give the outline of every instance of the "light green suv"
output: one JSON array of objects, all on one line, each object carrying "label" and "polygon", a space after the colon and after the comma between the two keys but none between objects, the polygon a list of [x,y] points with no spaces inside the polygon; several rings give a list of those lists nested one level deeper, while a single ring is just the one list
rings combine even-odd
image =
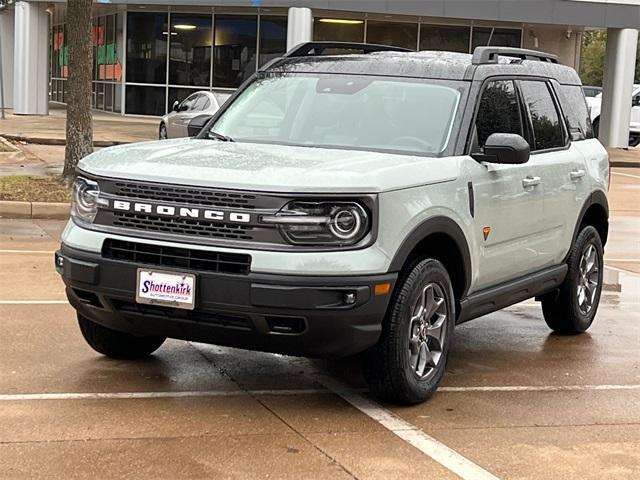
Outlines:
[{"label": "light green suv", "polygon": [[549,54],[518,49],[479,47],[473,55],[439,52],[411,52],[379,45],[307,43],[262,68],[211,118],[195,119],[189,127],[196,138],[141,143],[104,149],[80,161],[72,211],[56,261],[85,339],[97,351],[111,357],[132,359],[149,355],[168,337],[304,356],[341,356],[362,354],[365,375],[374,394],[398,403],[418,403],[434,393],[444,374],[455,325],[532,297],[541,301],[544,318],[551,329],[566,334],[584,332],[594,320],[602,287],[603,251],[608,229],[608,156],[593,134],[578,75]]}]

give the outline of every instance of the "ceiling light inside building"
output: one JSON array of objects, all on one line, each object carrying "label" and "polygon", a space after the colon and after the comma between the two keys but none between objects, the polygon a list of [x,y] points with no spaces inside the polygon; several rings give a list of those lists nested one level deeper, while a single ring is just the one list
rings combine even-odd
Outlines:
[{"label": "ceiling light inside building", "polygon": [[350,25],[354,25],[361,24],[365,21],[361,20],[349,19],[337,19],[323,18],[318,20],[320,21],[318,22],[324,23],[341,24]]},{"label": "ceiling light inside building", "polygon": [[197,28],[196,25],[186,24],[177,24],[172,27],[178,30],[189,31],[195,30]]}]

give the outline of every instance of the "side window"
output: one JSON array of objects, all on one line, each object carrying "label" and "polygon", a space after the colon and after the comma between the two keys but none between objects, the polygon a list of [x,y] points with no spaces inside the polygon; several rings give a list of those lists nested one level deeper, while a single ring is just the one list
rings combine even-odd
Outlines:
[{"label": "side window", "polygon": [[200,96],[200,94],[192,94],[184,100],[182,102],[180,105],[180,111],[188,111],[193,110],[194,106],[196,102]]},{"label": "side window", "polygon": [[201,94],[195,103],[192,109],[193,110],[198,111],[202,111],[206,110],[209,106],[210,105],[210,101],[207,95]]},{"label": "side window", "polygon": [[516,92],[513,81],[508,80],[490,81],[483,90],[478,109],[476,120],[476,144],[472,150],[477,150],[483,147],[488,137],[494,133],[510,133],[522,135],[522,126],[519,106]]},{"label": "side window", "polygon": [[583,88],[573,85],[561,85],[559,94],[561,105],[571,132],[579,132],[583,139],[588,139],[593,138],[593,130],[586,101],[582,93]]},{"label": "side window", "polygon": [[527,108],[533,130],[534,143],[531,147],[531,151],[558,148],[565,146],[565,137],[559,116],[548,86],[546,82],[525,80],[520,82],[520,86],[522,93],[524,102]]}]

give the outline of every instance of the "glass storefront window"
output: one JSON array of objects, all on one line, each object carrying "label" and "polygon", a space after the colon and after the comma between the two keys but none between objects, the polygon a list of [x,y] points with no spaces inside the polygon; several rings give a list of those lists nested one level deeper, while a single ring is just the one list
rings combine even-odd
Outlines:
[{"label": "glass storefront window", "polygon": [[429,50],[448,51],[465,53],[469,53],[469,43],[471,31],[470,27],[466,26],[426,25],[422,24],[420,32],[420,43],[419,50]]},{"label": "glass storefront window", "polygon": [[127,85],[126,90],[125,110],[127,114],[137,114],[162,116],[165,112],[165,99],[166,87],[139,86]]},{"label": "glass storefront window", "polygon": [[369,20],[367,23],[367,43],[396,46],[415,50],[417,47],[418,24],[408,23],[386,22]]},{"label": "glass storefront window", "polygon": [[484,27],[474,27],[473,30],[472,51],[478,46],[497,46],[514,47],[519,48],[521,44],[521,31],[517,29],[511,29]]},{"label": "glass storefront window", "polygon": [[214,80],[213,85],[219,87],[237,87],[251,75],[255,72],[257,48],[257,16],[215,15],[215,22]]},{"label": "glass storefront window", "polygon": [[199,15],[171,14],[171,20],[169,80],[169,84],[209,86],[210,78],[212,32],[211,15]]},{"label": "glass storefront window", "polygon": [[[129,12],[127,16],[127,53],[126,76],[127,82],[153,83],[162,84],[166,83],[166,66],[168,29],[166,13],[149,13]],[[129,103],[129,94],[127,90],[127,106]]]},{"label": "glass storefront window", "polygon": [[364,40],[364,21],[355,19],[344,19],[320,18],[314,20],[314,40],[319,41],[361,42]]},{"label": "glass storefront window", "polygon": [[259,65],[261,66],[271,60],[280,56],[286,52],[287,28],[287,17],[262,16],[260,20],[260,46]]}]

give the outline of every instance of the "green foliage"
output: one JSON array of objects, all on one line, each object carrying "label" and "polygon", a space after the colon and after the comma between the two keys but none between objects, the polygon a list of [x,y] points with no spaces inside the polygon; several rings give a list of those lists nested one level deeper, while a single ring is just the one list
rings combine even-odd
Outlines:
[{"label": "green foliage", "polygon": [[[606,45],[606,30],[590,30],[584,32],[580,66],[580,75],[584,85],[595,86],[602,86],[603,77],[604,61]],[[640,40],[639,38],[636,57],[635,74],[634,83],[640,83]]]}]

